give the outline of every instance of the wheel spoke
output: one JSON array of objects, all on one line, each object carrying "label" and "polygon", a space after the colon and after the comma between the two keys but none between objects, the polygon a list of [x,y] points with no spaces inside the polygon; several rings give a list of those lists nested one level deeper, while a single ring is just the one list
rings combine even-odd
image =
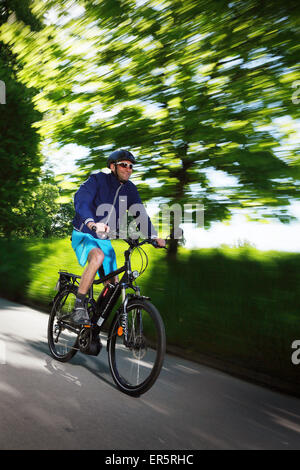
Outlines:
[{"label": "wheel spoke", "polygon": [[66,361],[72,358],[77,350],[78,330],[68,325],[62,321],[69,317],[74,308],[76,297],[76,290],[68,289],[59,296],[54,305],[49,318],[48,331],[48,342],[51,353],[55,358],[62,361]]},{"label": "wheel spoke", "polygon": [[124,318],[116,321],[113,329],[113,333],[109,341],[109,361],[114,380],[121,389],[127,393],[134,395],[145,391],[153,384],[159,373],[162,363],[164,352],[165,340],[163,324],[157,311],[150,303],[145,303],[141,302],[137,305],[129,305],[127,311],[127,317],[128,335],[126,340],[123,334],[118,334],[120,322],[124,324]]}]

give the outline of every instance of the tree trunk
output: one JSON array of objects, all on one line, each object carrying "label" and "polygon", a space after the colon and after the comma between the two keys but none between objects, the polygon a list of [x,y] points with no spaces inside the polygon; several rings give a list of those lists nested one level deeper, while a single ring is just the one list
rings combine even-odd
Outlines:
[{"label": "tree trunk", "polygon": [[176,239],[171,239],[169,243],[168,248],[167,254],[168,258],[172,259],[176,259],[178,248],[178,240]]},{"label": "tree trunk", "polygon": [[171,238],[168,244],[168,249],[167,254],[168,258],[176,259],[178,248],[178,239],[176,238],[175,237],[179,227],[177,224],[173,213],[172,212],[170,221],[171,227]]}]

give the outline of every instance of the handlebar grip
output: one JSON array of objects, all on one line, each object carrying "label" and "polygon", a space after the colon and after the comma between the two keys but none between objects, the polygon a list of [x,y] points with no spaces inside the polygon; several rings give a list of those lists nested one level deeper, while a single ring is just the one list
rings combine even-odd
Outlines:
[{"label": "handlebar grip", "polygon": [[157,239],[151,239],[151,244],[156,248],[160,248],[158,249],[162,248],[167,249],[165,245],[164,247],[158,245],[157,241],[155,240]]},{"label": "handlebar grip", "polygon": [[102,240],[108,239],[109,237],[108,233],[106,232],[99,232],[101,231],[97,232],[98,239],[99,237]]},{"label": "handlebar grip", "polygon": [[94,226],[90,229],[94,232],[97,233],[97,237],[103,240],[106,239],[108,239],[108,233],[106,232],[97,232],[97,228],[98,227]]}]

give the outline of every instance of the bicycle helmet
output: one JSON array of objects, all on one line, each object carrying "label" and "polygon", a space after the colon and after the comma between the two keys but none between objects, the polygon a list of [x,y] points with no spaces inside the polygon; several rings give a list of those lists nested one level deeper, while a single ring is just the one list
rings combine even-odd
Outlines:
[{"label": "bicycle helmet", "polygon": [[107,167],[110,168],[110,164],[112,163],[116,163],[118,161],[127,160],[134,164],[136,163],[136,159],[134,157],[132,153],[126,150],[120,149],[121,150],[117,150],[111,153],[107,160]]}]

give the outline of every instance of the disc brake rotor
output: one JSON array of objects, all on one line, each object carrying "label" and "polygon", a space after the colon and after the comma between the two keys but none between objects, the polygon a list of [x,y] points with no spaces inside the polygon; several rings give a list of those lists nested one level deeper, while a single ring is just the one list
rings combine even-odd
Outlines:
[{"label": "disc brake rotor", "polygon": [[144,358],[146,354],[147,350],[147,347],[144,339],[142,335],[136,337],[134,342],[132,350],[134,358],[139,360]]}]

